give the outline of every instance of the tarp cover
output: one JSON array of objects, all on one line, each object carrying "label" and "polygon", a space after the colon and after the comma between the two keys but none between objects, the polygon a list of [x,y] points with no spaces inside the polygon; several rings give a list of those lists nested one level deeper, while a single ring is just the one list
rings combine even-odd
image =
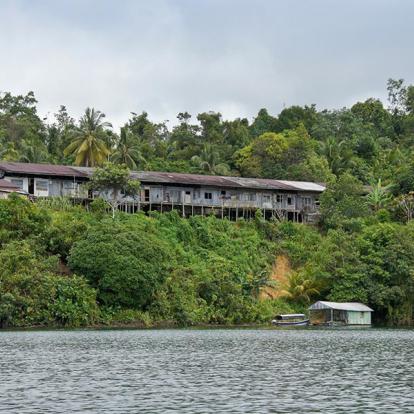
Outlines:
[{"label": "tarp cover", "polygon": [[292,319],[305,318],[305,314],[280,314],[276,316],[277,321],[278,320],[287,320]]}]

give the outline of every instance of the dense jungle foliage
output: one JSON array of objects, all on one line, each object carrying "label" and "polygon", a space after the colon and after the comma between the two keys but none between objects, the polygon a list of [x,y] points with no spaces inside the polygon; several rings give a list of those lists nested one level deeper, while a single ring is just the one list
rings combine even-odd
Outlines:
[{"label": "dense jungle foliage", "polygon": [[[118,135],[105,120],[101,112],[88,108],[78,123],[74,121],[62,105],[51,124],[38,116],[33,92],[21,97],[5,93],[0,96],[0,159],[99,166],[106,160],[136,169],[247,176],[325,182],[329,187],[321,198],[321,218],[318,226],[263,220],[259,211],[254,220],[235,223],[210,217],[180,218],[177,213],[142,215],[110,214],[99,199],[87,210],[64,199],[42,200],[34,203],[14,195],[7,200],[0,200],[0,326],[81,326],[99,324],[141,323],[146,326],[164,322],[186,325],[208,323],[227,324],[268,322],[276,312],[303,311],[312,300],[362,301],[374,308],[376,321],[392,324],[411,324],[413,320],[414,288],[414,87],[405,85],[402,80],[388,80],[389,105],[386,109],[379,100],[372,98],[341,110],[319,111],[313,106],[285,108],[277,117],[262,109],[250,124],[247,119],[224,121],[219,113],[201,113],[193,123],[188,112],[178,114],[178,124],[172,128],[151,122],[147,114],[133,115]],[[277,278],[271,277],[277,256],[289,258],[292,271]],[[262,298],[265,289],[275,292],[272,298]]]}]

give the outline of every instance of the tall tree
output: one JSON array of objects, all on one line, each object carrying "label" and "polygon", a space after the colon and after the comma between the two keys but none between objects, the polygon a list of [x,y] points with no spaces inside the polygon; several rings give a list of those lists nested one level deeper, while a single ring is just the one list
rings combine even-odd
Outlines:
[{"label": "tall tree", "polygon": [[64,151],[64,156],[75,155],[75,165],[92,166],[102,165],[108,158],[110,151],[104,140],[105,130],[112,125],[108,122],[104,121],[105,115],[100,111],[88,107],[80,120],[79,128],[75,129],[73,141],[68,145]]},{"label": "tall tree", "polygon": [[75,120],[69,115],[65,106],[61,105],[57,113],[54,114],[55,121],[51,124],[47,125],[47,134],[46,143],[48,151],[56,162],[65,162],[63,154],[64,149],[69,145],[73,132],[75,129]]},{"label": "tall tree", "polygon": [[224,175],[228,175],[230,170],[228,165],[219,161],[219,155],[214,146],[209,144],[205,144],[200,154],[200,155],[193,156],[191,160],[194,165],[203,170],[211,174]]},{"label": "tall tree", "polygon": [[130,169],[136,169],[141,165],[145,164],[146,160],[143,156],[138,143],[134,138],[132,134],[129,130],[127,126],[123,126],[121,130],[120,138],[116,149],[111,158],[115,163],[119,163],[127,165]]},{"label": "tall tree", "polygon": [[[46,152],[45,143],[45,136],[46,136],[44,124],[38,115],[36,106],[37,102],[33,92],[29,92],[25,95],[13,96],[10,92],[0,93],[0,144],[10,149],[13,148],[13,151],[8,151],[8,158],[16,161],[24,155],[24,152],[27,147],[37,147],[37,149]],[[14,158],[13,154],[17,155]]]},{"label": "tall tree", "polygon": [[277,118],[270,116],[266,108],[261,108],[256,117],[250,127],[250,132],[252,137],[255,138],[267,132],[277,132]]},{"label": "tall tree", "polygon": [[313,126],[317,119],[317,114],[315,105],[302,107],[300,106],[293,106],[283,109],[279,115],[275,124],[275,128],[276,132],[281,132],[284,130],[297,128],[301,123],[305,126],[307,130],[311,130]]},{"label": "tall tree", "polygon": [[203,142],[211,144],[223,144],[223,125],[221,121],[221,114],[218,112],[214,112],[210,112],[200,113],[197,118],[201,125],[201,135]]}]

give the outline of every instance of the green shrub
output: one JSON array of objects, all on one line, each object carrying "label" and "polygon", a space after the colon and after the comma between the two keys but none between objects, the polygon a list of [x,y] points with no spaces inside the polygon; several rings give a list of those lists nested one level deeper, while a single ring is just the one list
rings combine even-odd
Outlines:
[{"label": "green shrub", "polygon": [[13,193],[6,199],[0,199],[0,243],[5,243],[9,241],[31,237],[41,237],[47,229],[51,221],[51,217],[47,210],[39,208],[37,205],[31,202],[26,198]]},{"label": "green shrub", "polygon": [[140,309],[148,305],[155,291],[165,278],[171,266],[172,257],[169,253],[169,246],[161,240],[138,226],[130,226],[112,222],[104,222],[90,229],[82,240],[76,242],[71,250],[68,262],[72,270],[85,276],[98,291],[98,300],[106,306],[118,306],[135,309]]},{"label": "green shrub", "polygon": [[0,269],[0,326],[81,326],[93,323],[98,318],[98,309],[96,303],[96,292],[89,287],[85,279],[77,276],[61,276],[54,273],[57,269],[58,258],[54,256],[48,257],[41,249],[26,241],[15,241],[4,246],[0,253],[0,261],[2,265]]}]

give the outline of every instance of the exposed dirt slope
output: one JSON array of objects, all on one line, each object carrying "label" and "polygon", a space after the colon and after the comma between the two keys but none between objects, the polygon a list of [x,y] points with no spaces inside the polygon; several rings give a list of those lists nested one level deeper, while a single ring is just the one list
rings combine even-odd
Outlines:
[{"label": "exposed dirt slope", "polygon": [[267,286],[261,289],[259,297],[260,300],[273,299],[280,297],[280,286],[286,283],[288,276],[292,269],[291,268],[288,257],[283,255],[277,256],[270,275],[270,281],[274,282],[274,286]]}]

